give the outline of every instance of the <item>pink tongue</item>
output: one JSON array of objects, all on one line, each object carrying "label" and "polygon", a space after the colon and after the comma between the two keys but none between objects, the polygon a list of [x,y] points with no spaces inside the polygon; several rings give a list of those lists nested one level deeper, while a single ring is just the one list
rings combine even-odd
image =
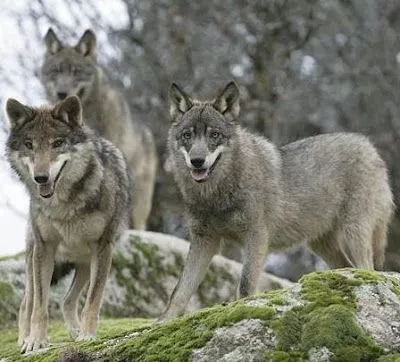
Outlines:
[{"label": "pink tongue", "polygon": [[45,183],[47,184],[43,184],[39,185],[39,192],[41,196],[47,196],[52,194],[53,192],[53,184],[51,183]]},{"label": "pink tongue", "polygon": [[191,170],[191,175],[194,180],[199,181],[206,179],[208,176],[208,170],[206,169],[202,170]]}]

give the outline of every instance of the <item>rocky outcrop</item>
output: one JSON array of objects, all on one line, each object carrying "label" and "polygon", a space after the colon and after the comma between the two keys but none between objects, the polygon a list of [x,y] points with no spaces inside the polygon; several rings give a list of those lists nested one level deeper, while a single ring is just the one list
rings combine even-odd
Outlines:
[{"label": "rocky outcrop", "polygon": [[[367,361],[387,362],[400,360],[400,274],[382,273],[351,269],[313,273],[303,277],[299,283],[287,289],[275,290],[224,305],[213,306],[159,325],[146,323],[139,325],[132,320],[132,328],[126,319],[122,319],[118,330],[118,320],[101,322],[100,337],[96,342],[56,344],[45,352],[31,355],[31,360],[88,361],[211,361],[222,362],[257,361],[307,361],[316,362],[331,361],[344,362]],[[1,361],[17,361],[20,357],[16,351]],[[4,349],[9,347],[0,345],[0,358]],[[109,332],[104,336],[108,326]]]},{"label": "rocky outcrop", "polygon": [[[163,234],[151,232],[128,231],[122,237],[115,251],[112,270],[107,284],[102,307],[102,315],[109,317],[157,317],[164,309],[170,295],[180,276],[189,247],[189,243],[179,238]],[[191,311],[216,304],[233,300],[237,283],[241,270],[241,264],[220,256],[215,256],[207,274],[197,293],[193,296],[186,311]],[[0,261],[0,317],[2,321],[11,321],[16,320],[18,310],[24,287],[24,254]],[[60,304],[71,282],[73,275],[73,270],[52,286],[49,307],[51,317],[60,317]],[[293,284],[270,274],[264,273],[260,279],[259,290],[275,289],[289,286]]]}]

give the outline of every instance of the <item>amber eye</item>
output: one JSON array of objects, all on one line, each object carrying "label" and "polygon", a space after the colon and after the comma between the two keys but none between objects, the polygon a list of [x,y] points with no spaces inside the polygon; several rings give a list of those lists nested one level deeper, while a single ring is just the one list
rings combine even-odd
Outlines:
[{"label": "amber eye", "polygon": [[65,142],[64,139],[58,139],[54,141],[52,145],[53,148],[57,148],[62,146],[64,143]]},{"label": "amber eye", "polygon": [[220,133],[217,131],[211,131],[210,133],[210,137],[214,139],[217,139],[219,137]]},{"label": "amber eye", "polygon": [[24,144],[27,149],[31,150],[33,149],[33,145],[32,141],[28,140],[25,140]]},{"label": "amber eye", "polygon": [[183,138],[187,140],[189,140],[191,137],[191,132],[189,131],[185,131],[183,134]]}]

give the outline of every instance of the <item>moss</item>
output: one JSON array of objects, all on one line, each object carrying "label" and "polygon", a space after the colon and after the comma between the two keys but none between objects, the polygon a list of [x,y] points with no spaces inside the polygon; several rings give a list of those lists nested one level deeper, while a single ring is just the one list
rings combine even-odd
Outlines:
[{"label": "moss", "polygon": [[354,312],[347,307],[342,305],[334,304],[326,308],[318,308],[305,317],[307,320],[303,327],[303,331],[301,341],[301,345],[304,350],[310,350],[314,348],[326,347],[336,355],[331,361],[349,362],[376,359],[383,352],[375,343],[371,337],[367,336],[356,322],[354,316]]},{"label": "moss", "polygon": [[[10,329],[6,331],[0,331],[0,338],[1,342],[0,347],[0,358],[6,358],[13,362],[26,361],[48,361],[54,362],[60,353],[64,348],[68,348],[72,346],[80,348],[81,346],[90,345],[90,343],[78,343],[71,342],[67,332],[62,321],[52,321],[49,325],[49,329],[48,333],[51,343],[58,347],[50,350],[46,353],[42,354],[24,356],[19,353],[19,348],[17,345],[18,332],[16,328]],[[134,329],[139,330],[147,326],[149,326],[152,321],[147,319],[102,319],[99,324],[98,333],[97,331],[98,340],[91,343],[98,344],[102,343],[112,337],[118,336]]]},{"label": "moss", "polygon": [[191,315],[177,319],[163,325],[155,327],[147,333],[144,333],[135,338],[124,341],[120,344],[108,354],[104,361],[127,361],[131,360],[150,361],[185,361],[189,360],[193,349],[199,348],[203,347],[212,336],[215,329],[228,325],[231,325],[241,320],[246,319],[257,318],[266,321],[270,320],[274,316],[275,312],[273,308],[262,306],[249,306],[244,301],[240,301],[231,304],[228,310],[222,306],[217,306],[199,311]]},{"label": "moss", "polygon": [[271,327],[276,331],[278,338],[278,343],[277,348],[282,351],[288,351],[294,348],[300,348],[299,343],[300,343],[303,329],[304,320],[304,316],[298,308],[294,308],[288,311],[279,319],[271,323]]},{"label": "moss", "polygon": [[308,301],[312,303],[312,308],[322,307],[326,307],[333,304],[343,304],[350,308],[355,308],[356,304],[356,298],[353,292],[354,288],[363,284],[362,280],[356,279],[350,279],[332,270],[329,271],[309,274],[300,279],[300,282],[302,286],[302,296]]},{"label": "moss", "polygon": [[376,284],[380,282],[385,282],[386,278],[373,271],[367,270],[356,269],[352,270],[352,276],[357,279],[363,281],[361,282],[366,282],[370,284]]},{"label": "moss", "polygon": [[25,252],[24,251],[13,255],[1,256],[0,259],[0,263],[1,261],[10,260],[19,259],[19,258],[24,256],[25,254]]},{"label": "moss", "polygon": [[400,362],[400,353],[395,353],[397,354],[392,354],[380,357],[377,361],[378,362]]},{"label": "moss", "polygon": [[[148,326],[148,320],[135,325],[132,320],[103,320],[100,324],[98,340],[84,343],[68,343],[65,329],[53,323],[52,328],[57,327],[57,331],[49,330],[54,342],[66,343],[43,354],[22,358],[18,353],[15,342],[17,333],[0,333],[0,339],[7,342],[0,346],[0,357],[9,356],[12,361],[30,360],[35,361],[55,361],[61,350],[73,348],[104,361],[185,361],[190,360],[193,349],[201,348],[210,340],[216,328],[228,326],[245,319],[259,319],[275,331],[277,338],[277,346],[272,350],[265,351],[264,357],[265,361],[307,361],[310,350],[325,347],[334,354],[329,359],[334,362],[373,361],[387,362],[399,360],[399,355],[389,355],[381,357],[384,353],[357,323],[355,318],[356,304],[355,288],[363,283],[377,283],[373,274],[349,273],[349,278],[335,271],[328,271],[320,273],[313,273],[301,278],[301,300],[291,292],[276,290],[231,303],[226,307],[219,305],[182,317],[161,325]],[[289,307],[292,296],[298,302],[295,307]],[[261,300],[261,303],[251,303],[255,300]],[[281,307],[286,304],[289,309]]]},{"label": "moss", "polygon": [[[300,360],[307,356],[307,352],[313,348],[327,347],[334,355],[330,360],[339,362],[375,360],[384,352],[360,327],[355,320],[356,302],[355,288],[365,283],[376,283],[381,281],[380,276],[373,273],[355,270],[349,278],[333,270],[306,275],[300,281],[302,287],[301,292],[304,299],[304,304],[293,308],[285,313],[279,318],[269,324],[276,332],[278,339],[277,349],[274,353],[267,352],[266,358],[272,361],[287,360],[294,358]],[[298,354],[293,357],[294,352]]]},{"label": "moss", "polygon": [[308,360],[303,352],[299,352],[295,351],[294,352],[276,351],[269,351],[265,353],[264,358],[266,362],[303,362]]},{"label": "moss", "polygon": [[0,319],[2,322],[0,329],[8,328],[10,325],[16,321],[18,315],[18,311],[19,299],[14,290],[14,288],[11,284],[4,282],[0,282]]},{"label": "moss", "polygon": [[[184,259],[180,253],[173,253],[173,259],[167,261],[157,245],[145,243],[137,236],[132,236],[129,242],[131,246],[128,251],[120,252],[116,252],[113,259],[113,270],[115,270],[117,283],[126,290],[126,299],[124,302],[124,310],[115,310],[111,308],[104,308],[104,315],[111,317],[117,315],[133,315],[138,316],[145,315],[147,312],[138,301],[151,303],[154,298],[161,299],[166,304],[168,301],[170,291],[165,289],[164,279],[170,276],[178,279],[182,272],[184,264]],[[235,281],[233,276],[222,267],[211,264],[203,280],[198,289],[198,294],[200,302],[205,306],[212,306],[219,297],[219,291],[217,287],[225,282],[232,286],[231,300],[234,296],[234,287]]]}]

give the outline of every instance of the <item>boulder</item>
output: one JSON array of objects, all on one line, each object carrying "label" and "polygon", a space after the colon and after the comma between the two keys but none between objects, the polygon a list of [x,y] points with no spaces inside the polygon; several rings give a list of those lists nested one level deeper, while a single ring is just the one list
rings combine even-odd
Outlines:
[{"label": "boulder", "polygon": [[[155,232],[133,231],[129,230],[123,235],[115,250],[112,268],[103,299],[102,315],[109,317],[155,317],[159,316],[166,306],[170,295],[180,276],[189,247],[188,241],[172,236]],[[186,311],[192,311],[208,306],[234,300],[236,286],[241,272],[241,264],[218,255],[213,259],[207,274],[198,291],[192,298]],[[23,293],[24,283],[24,253],[0,261],[0,317],[2,321],[16,321],[19,305]],[[64,295],[68,289],[75,271],[71,270],[63,276],[52,286],[49,304],[50,317],[57,317],[61,316],[60,306]],[[260,278],[259,289],[263,290],[287,287],[293,283],[264,272]]]},{"label": "boulder", "polygon": [[[372,361],[385,362],[400,360],[400,274],[350,269],[329,271],[317,272],[306,275],[296,284],[286,289],[274,290],[223,305],[215,305],[161,324],[139,323],[132,318],[130,328],[128,319],[101,321],[100,336],[96,341],[81,343],[68,342],[60,340],[47,350],[31,355],[32,361],[117,361],[209,361],[222,362],[257,361],[303,361],[320,362],[324,361],[341,362]],[[17,351],[10,353],[10,346],[1,345],[0,350],[0,361],[18,361],[20,357]],[[11,340],[5,336],[0,333],[1,340]],[[3,350],[8,350],[8,356],[1,355]]]}]

